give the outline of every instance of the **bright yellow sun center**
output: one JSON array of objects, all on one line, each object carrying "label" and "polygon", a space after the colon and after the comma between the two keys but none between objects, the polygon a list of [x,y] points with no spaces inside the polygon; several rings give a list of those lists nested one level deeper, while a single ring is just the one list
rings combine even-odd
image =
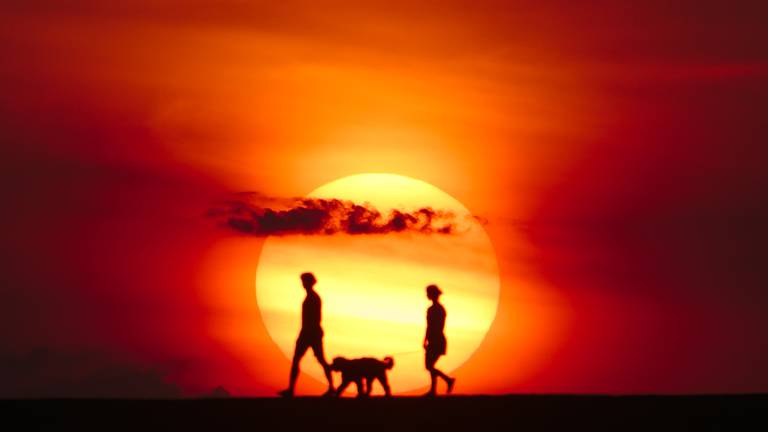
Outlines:
[{"label": "bright yellow sun center", "polygon": [[[494,250],[483,228],[460,202],[428,183],[402,176],[387,174],[362,174],[343,178],[326,184],[308,195],[315,198],[334,198],[369,204],[386,214],[392,209],[413,210],[424,207],[452,211],[460,228],[451,235],[409,233],[374,235],[290,236],[267,238],[259,260],[256,281],[258,305],[269,334],[288,359],[292,357],[300,325],[301,305],[305,295],[298,276],[303,272],[312,271],[318,279],[316,290],[322,298],[322,322],[326,357],[330,362],[333,357],[393,356],[396,364],[389,374],[393,392],[401,393],[429,385],[429,375],[424,368],[422,343],[426,326],[426,310],[430,303],[425,296],[425,287],[434,282],[444,291],[440,301],[448,311],[445,332],[448,342],[447,354],[438,361],[437,367],[449,373],[465,362],[479,346],[495,317],[499,294],[499,274]],[[322,370],[309,351],[301,365],[301,370],[324,383]],[[374,386],[374,393],[381,393],[380,387]]]}]

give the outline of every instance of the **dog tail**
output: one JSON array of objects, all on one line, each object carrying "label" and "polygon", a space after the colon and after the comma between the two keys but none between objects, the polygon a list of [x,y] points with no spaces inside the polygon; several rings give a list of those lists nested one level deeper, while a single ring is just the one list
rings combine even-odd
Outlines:
[{"label": "dog tail", "polygon": [[388,356],[383,359],[387,369],[392,369],[394,365],[394,360],[392,357]]}]

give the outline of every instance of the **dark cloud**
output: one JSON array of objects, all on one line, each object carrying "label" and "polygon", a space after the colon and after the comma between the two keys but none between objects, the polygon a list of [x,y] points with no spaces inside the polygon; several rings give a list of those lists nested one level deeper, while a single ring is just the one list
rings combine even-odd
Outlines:
[{"label": "dark cloud", "polygon": [[331,235],[336,234],[367,235],[403,232],[413,232],[425,234],[451,234],[457,231],[456,217],[452,212],[423,207],[413,211],[407,211],[394,209],[384,213],[367,204],[360,205],[353,202],[334,199],[299,198],[292,200],[282,200],[268,199],[257,194],[241,193],[235,199],[224,202],[222,206],[210,210],[207,216],[220,220],[222,225],[237,232],[257,236],[280,235]]}]

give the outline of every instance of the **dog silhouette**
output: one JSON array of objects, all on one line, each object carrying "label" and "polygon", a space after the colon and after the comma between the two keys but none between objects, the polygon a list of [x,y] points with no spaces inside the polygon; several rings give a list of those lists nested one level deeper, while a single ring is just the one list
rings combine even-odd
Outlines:
[{"label": "dog silhouette", "polygon": [[378,380],[384,389],[386,396],[391,396],[390,386],[388,382],[387,373],[394,365],[394,361],[392,357],[386,357],[382,360],[370,357],[359,358],[355,359],[349,359],[342,357],[335,357],[329,368],[333,371],[340,372],[342,376],[342,382],[337,391],[337,396],[340,396],[349,385],[353,382],[357,385],[358,397],[369,396],[371,392],[373,381]]}]

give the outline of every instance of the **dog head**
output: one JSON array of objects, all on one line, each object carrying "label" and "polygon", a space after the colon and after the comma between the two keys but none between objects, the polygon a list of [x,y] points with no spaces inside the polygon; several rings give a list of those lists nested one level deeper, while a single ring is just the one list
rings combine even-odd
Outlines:
[{"label": "dog head", "polygon": [[386,369],[392,369],[394,365],[394,361],[392,357],[388,356],[383,359],[383,363],[386,365]]},{"label": "dog head", "polygon": [[348,364],[349,360],[343,357],[338,356],[334,358],[329,368],[333,371],[339,371],[343,370],[346,366]]}]

